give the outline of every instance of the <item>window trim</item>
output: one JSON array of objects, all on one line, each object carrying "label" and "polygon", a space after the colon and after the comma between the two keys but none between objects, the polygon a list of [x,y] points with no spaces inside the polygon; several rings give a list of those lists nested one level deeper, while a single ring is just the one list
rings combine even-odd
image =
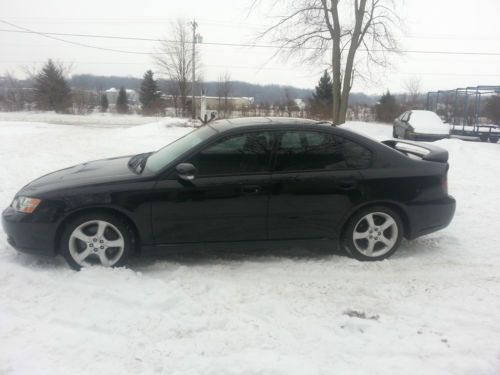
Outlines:
[{"label": "window trim", "polygon": [[[372,149],[348,137],[342,136],[344,135],[339,135],[334,132],[323,131],[318,129],[306,129],[303,128],[299,129],[288,129],[276,130],[275,133],[276,133],[274,141],[272,157],[273,161],[271,170],[271,174],[279,174],[302,173],[312,173],[310,172],[319,173],[327,173],[347,171],[359,171],[369,169],[373,167],[375,153]],[[330,169],[329,170],[321,169],[294,170],[280,171],[276,170],[276,165],[278,157],[277,146],[278,148],[278,136],[282,136],[282,134],[289,131],[302,132],[314,132],[318,133],[331,135],[342,138],[354,143],[370,152],[371,156],[370,163],[367,167],[361,168]]]}]

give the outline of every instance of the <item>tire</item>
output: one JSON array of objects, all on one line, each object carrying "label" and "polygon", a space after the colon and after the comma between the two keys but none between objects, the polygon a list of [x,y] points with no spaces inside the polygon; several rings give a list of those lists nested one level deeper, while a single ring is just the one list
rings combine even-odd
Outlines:
[{"label": "tire", "polygon": [[497,143],[499,139],[499,136],[490,136],[489,138],[489,142],[492,143]]},{"label": "tire", "polygon": [[393,125],[393,132],[392,137],[396,139],[398,138],[397,131],[396,133],[396,129]]},{"label": "tire", "polygon": [[59,251],[71,268],[79,270],[83,267],[100,264],[105,267],[120,267],[125,265],[133,252],[135,240],[134,235],[132,231],[124,220],[119,217],[112,214],[102,213],[89,213],[80,216],[66,224],[60,242]]},{"label": "tire", "polygon": [[[372,206],[355,213],[350,219],[343,234],[343,244],[345,249],[351,257],[361,261],[377,261],[385,259],[394,254],[400,245],[403,235],[404,227],[401,219],[397,213],[391,209],[383,206]],[[370,217],[373,221],[370,224]]]},{"label": "tire", "polygon": [[487,142],[488,140],[488,136],[483,136],[485,135],[481,136],[480,137],[481,142]]}]

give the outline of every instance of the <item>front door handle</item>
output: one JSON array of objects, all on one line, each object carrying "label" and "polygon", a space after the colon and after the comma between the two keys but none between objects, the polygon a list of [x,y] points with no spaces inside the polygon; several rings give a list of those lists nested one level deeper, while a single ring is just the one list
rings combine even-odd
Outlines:
[{"label": "front door handle", "polygon": [[261,190],[261,186],[259,185],[243,185],[242,188],[243,193],[250,194],[256,194],[260,192]]}]

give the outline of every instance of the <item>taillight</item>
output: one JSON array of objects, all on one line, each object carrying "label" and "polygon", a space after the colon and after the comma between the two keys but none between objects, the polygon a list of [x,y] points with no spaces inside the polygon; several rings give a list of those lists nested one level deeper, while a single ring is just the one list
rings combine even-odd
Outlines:
[{"label": "taillight", "polygon": [[448,187],[447,174],[445,174],[442,179],[442,188],[445,195],[448,195]]}]

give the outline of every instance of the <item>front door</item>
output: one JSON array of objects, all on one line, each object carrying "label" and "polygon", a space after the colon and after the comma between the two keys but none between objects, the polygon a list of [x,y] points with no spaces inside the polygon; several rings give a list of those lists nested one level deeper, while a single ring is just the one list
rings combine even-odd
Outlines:
[{"label": "front door", "polygon": [[270,164],[272,137],[271,132],[250,132],[227,136],[214,142],[184,162],[191,163],[197,168],[197,176],[192,182],[179,179],[175,172],[158,182],[152,208],[152,225],[156,243],[161,244],[178,243],[265,240],[267,236],[267,217],[270,175]]}]

